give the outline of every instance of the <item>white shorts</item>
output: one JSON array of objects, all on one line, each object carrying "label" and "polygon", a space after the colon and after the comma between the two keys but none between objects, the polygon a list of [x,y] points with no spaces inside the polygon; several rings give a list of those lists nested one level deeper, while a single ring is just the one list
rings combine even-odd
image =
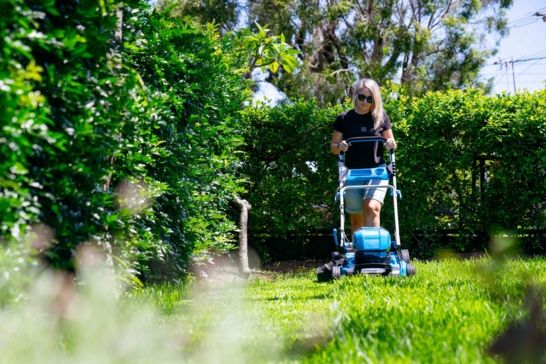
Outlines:
[{"label": "white shorts", "polygon": [[[383,204],[386,193],[388,188],[364,188],[362,189],[349,189],[344,192],[345,211],[350,214],[357,214],[362,212],[362,204],[364,200],[368,199],[372,199],[377,201]],[[374,185],[385,186],[389,185],[389,181],[382,179],[372,179],[365,183],[367,185]]]}]

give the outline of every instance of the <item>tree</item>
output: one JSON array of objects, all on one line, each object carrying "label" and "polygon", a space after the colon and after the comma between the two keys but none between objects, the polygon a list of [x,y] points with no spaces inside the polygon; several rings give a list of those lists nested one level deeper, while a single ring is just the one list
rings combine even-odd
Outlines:
[{"label": "tree", "polygon": [[210,23],[216,24],[223,33],[236,27],[240,13],[240,9],[237,0],[158,0],[158,6],[159,10],[170,9],[171,16],[179,17],[190,16],[196,18],[203,24]]},{"label": "tree", "polygon": [[325,1],[311,0],[284,0],[270,1],[258,0],[249,3],[247,10],[249,22],[267,24],[274,34],[284,34],[289,43],[301,52],[303,64],[299,71],[290,76],[277,77],[274,81],[288,95],[310,95],[318,97],[321,102],[338,102],[347,90],[347,84],[359,77],[371,77],[383,84],[388,80],[400,79],[400,83],[410,93],[483,85],[478,77],[478,73],[485,60],[494,53],[497,43],[492,46],[487,45],[487,36],[498,37],[504,35],[506,25],[505,10],[512,4],[511,0],[332,0]]}]

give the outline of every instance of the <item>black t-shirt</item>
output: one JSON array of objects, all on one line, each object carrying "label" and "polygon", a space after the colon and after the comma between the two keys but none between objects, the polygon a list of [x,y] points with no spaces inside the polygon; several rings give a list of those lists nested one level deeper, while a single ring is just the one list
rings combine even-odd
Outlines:
[{"label": "black t-shirt", "polygon": [[[333,125],[334,130],[342,133],[344,140],[354,137],[369,136],[382,136],[383,132],[392,128],[391,122],[386,112],[384,110],[382,121],[376,131],[371,113],[362,115],[356,113],[354,109],[339,114]],[[345,155],[345,163],[348,168],[371,168],[385,163],[383,156],[383,147],[382,143],[375,142],[373,143],[353,143]]]}]

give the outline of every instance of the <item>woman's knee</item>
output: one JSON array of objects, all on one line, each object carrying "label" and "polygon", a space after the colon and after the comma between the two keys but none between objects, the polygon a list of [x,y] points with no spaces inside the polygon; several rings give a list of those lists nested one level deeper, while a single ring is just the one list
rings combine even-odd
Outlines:
[{"label": "woman's knee", "polygon": [[363,205],[365,210],[367,214],[374,215],[379,215],[381,210],[382,204],[375,200],[371,199],[369,200],[365,200]]}]

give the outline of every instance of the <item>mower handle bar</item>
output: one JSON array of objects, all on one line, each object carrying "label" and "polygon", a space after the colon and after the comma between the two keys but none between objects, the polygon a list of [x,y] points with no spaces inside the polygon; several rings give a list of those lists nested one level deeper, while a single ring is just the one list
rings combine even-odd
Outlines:
[{"label": "mower handle bar", "polygon": [[[379,136],[363,136],[359,137],[353,137],[346,139],[346,142],[350,145],[353,143],[366,143],[379,142],[384,143],[386,142],[386,138]],[[341,151],[339,155],[341,161],[343,161],[345,152]],[[394,149],[390,149],[390,154],[392,159],[394,152]]]},{"label": "mower handle bar", "polygon": [[385,143],[386,141],[387,140],[383,137],[377,136],[363,136],[361,137],[354,137],[346,139],[346,142],[350,145],[353,143],[362,143],[369,142],[367,143],[374,142],[380,142]]}]

